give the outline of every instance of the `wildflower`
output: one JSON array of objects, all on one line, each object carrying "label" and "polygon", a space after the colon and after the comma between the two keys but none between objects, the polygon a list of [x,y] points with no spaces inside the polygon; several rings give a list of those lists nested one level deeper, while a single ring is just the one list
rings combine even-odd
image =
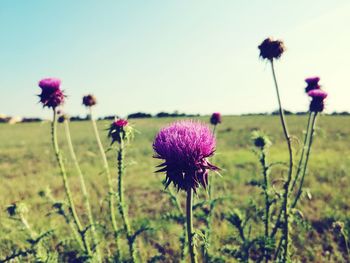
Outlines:
[{"label": "wildflower", "polygon": [[120,144],[122,140],[129,139],[132,135],[132,127],[131,127],[126,119],[117,119],[119,120],[115,120],[111,125],[109,129],[108,138],[109,136],[112,140],[112,144],[116,141]]},{"label": "wildflower", "polygon": [[264,59],[269,59],[271,62],[274,58],[275,59],[281,58],[280,57],[285,50],[285,47],[283,42],[279,40],[273,40],[272,38],[268,38],[264,40],[258,47],[260,50],[260,57],[262,57]]},{"label": "wildflower", "polygon": [[222,119],[221,118],[221,114],[218,112],[214,112],[211,117],[210,119],[210,123],[213,125],[217,125],[217,124],[221,123]]},{"label": "wildflower", "polygon": [[165,182],[166,188],[172,182],[178,189],[187,190],[191,187],[195,192],[197,187],[201,184],[205,189],[208,184],[208,171],[211,170],[215,171],[220,169],[219,168],[209,163],[207,158],[214,154],[216,141],[213,134],[207,125],[194,121],[178,121],[160,130],[155,139],[153,144],[153,148],[156,153],[154,157],[159,159],[163,159],[165,162],[158,166],[160,169],[156,172],[166,172],[166,177]]},{"label": "wildflower", "polygon": [[324,109],[324,101],[328,95],[328,93],[320,89],[316,89],[309,91],[308,94],[312,99],[311,103],[310,104],[310,111],[315,112],[322,112]]},{"label": "wildflower", "polygon": [[306,84],[307,82],[307,87],[305,89],[306,93],[307,93],[312,90],[316,89],[320,89],[320,85],[318,83],[320,79],[319,77],[311,77],[306,79],[305,80]]},{"label": "wildflower", "polygon": [[252,134],[252,138],[254,145],[262,150],[268,147],[272,144],[268,137],[269,136],[264,135],[263,133],[258,131],[254,131]]},{"label": "wildflower", "polygon": [[47,78],[41,80],[38,85],[42,89],[42,93],[39,95],[40,99],[40,101],[43,105],[43,107],[47,106],[48,107],[56,108],[58,106],[64,103],[64,100],[65,96],[63,92],[60,88],[61,81],[59,79],[55,78]]},{"label": "wildflower", "polygon": [[95,105],[96,105],[97,101],[95,96],[90,94],[85,96],[84,95],[82,103],[87,107],[91,107]]}]

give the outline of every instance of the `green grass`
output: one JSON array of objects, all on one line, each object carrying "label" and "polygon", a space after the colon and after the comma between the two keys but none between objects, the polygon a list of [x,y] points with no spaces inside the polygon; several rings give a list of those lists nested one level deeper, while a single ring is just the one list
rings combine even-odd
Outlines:
[{"label": "green grass", "polygon": [[[0,259],[11,253],[14,247],[24,248],[26,235],[15,221],[9,219],[5,211],[8,204],[21,201],[25,202],[29,208],[28,221],[36,232],[40,233],[52,228],[56,231],[51,245],[54,247],[61,238],[69,238],[70,230],[61,218],[56,215],[49,215],[53,208],[37,193],[49,187],[56,199],[64,199],[63,187],[51,145],[49,122],[11,125],[0,124],[0,183]],[[349,228],[350,216],[350,118],[345,116],[319,116],[309,169],[304,186],[310,189],[312,200],[304,199],[298,206],[305,218],[315,228],[311,229],[295,229],[292,234],[298,249],[294,253],[293,258],[309,262],[318,261],[322,258],[328,262],[339,262],[343,261],[344,244],[336,238],[331,228],[331,223],[336,220],[346,221]],[[217,151],[213,163],[221,168],[221,177],[215,175],[215,196],[230,196],[231,198],[220,205],[216,211],[214,223],[213,248],[215,252],[237,234],[227,222],[220,219],[222,213],[236,208],[245,209],[251,199],[259,201],[262,197],[259,191],[248,184],[248,181],[261,178],[257,156],[252,152],[251,133],[254,129],[261,129],[268,135],[273,143],[269,157],[270,161],[286,161],[287,151],[278,116],[247,116],[245,117],[223,117],[223,124],[218,127],[218,140]],[[180,226],[161,219],[162,215],[174,209],[163,189],[162,182],[164,175],[154,173],[155,167],[160,161],[153,159],[152,141],[159,128],[175,119],[141,119],[130,121],[138,132],[127,150],[127,164],[125,179],[125,193],[129,208],[130,217],[134,226],[147,219],[156,228],[152,233],[144,234],[138,243],[144,263],[157,252],[152,245],[155,241],[170,251],[168,256],[174,260],[179,256],[179,242]],[[107,214],[108,206],[106,202],[107,190],[106,178],[102,173],[103,169],[90,122],[71,122],[72,139],[84,174],[86,178],[94,215],[100,223],[110,227]],[[81,198],[78,177],[75,172],[65,140],[63,125],[59,125],[59,141],[62,148],[79,213],[87,223]],[[294,141],[295,150],[299,149],[306,123],[306,117],[296,116],[286,116],[291,134],[296,137]],[[109,142],[106,136],[109,122],[98,122],[105,148],[109,148]],[[116,178],[116,150],[111,149],[107,154],[114,178]],[[282,170],[275,170],[274,178],[280,177]],[[103,239],[111,241],[111,236],[104,236]],[[195,201],[206,197],[202,193]],[[183,193],[179,193],[180,199],[184,201]],[[110,243],[110,251],[113,251],[113,243]],[[227,262],[235,262],[229,258]],[[109,253],[106,248],[103,253]]]}]

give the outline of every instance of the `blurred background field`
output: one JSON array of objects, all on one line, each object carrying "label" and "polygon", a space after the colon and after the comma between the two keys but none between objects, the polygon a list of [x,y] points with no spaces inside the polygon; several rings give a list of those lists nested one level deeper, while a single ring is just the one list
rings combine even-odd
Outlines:
[{"label": "blurred background field", "polygon": [[[0,194],[0,258],[5,257],[15,247],[24,247],[26,235],[7,215],[6,208],[9,204],[21,201],[25,202],[30,211],[27,218],[35,231],[40,232],[52,229],[61,234],[65,233],[68,239],[69,229],[60,216],[50,213],[52,209],[50,204],[37,193],[50,187],[53,196],[59,200],[64,198],[64,192],[50,141],[50,124],[46,122],[9,125],[0,123]],[[332,223],[339,220],[345,223],[346,229],[350,230],[350,118],[346,116],[319,116],[309,168],[304,187],[310,190],[309,198],[304,198],[299,205],[305,219],[313,228],[304,227],[292,232],[297,248],[294,252],[294,258],[305,262],[316,261],[322,258],[327,262],[343,262],[344,244],[333,234]],[[221,214],[236,208],[245,210],[250,204],[250,200],[260,201],[260,191],[248,183],[252,180],[261,180],[259,163],[252,149],[251,132],[257,129],[263,130],[270,138],[273,144],[270,150],[269,162],[286,161],[287,151],[278,116],[224,116],[222,125],[217,128],[218,144],[213,163],[221,168],[221,177],[214,174],[215,196],[231,197],[216,207],[212,250],[220,254],[219,249],[230,242],[238,233],[222,218]],[[137,244],[141,249],[141,255],[145,262],[157,253],[155,248],[159,245],[167,250],[168,256],[176,261],[179,256],[179,239],[181,232],[181,226],[163,219],[164,214],[175,210],[162,186],[163,174],[154,174],[155,167],[160,161],[153,158],[152,141],[159,128],[178,119],[174,118],[152,118],[148,119],[132,119],[131,123],[137,131],[134,139],[128,147],[126,155],[127,165],[125,178],[126,200],[129,205],[129,214],[134,226],[146,221],[156,228],[153,232],[144,234]],[[87,181],[95,218],[102,224],[110,225],[107,216],[107,185],[91,124],[87,121],[70,123],[73,141],[80,164]],[[71,160],[65,140],[63,125],[59,125],[59,140],[67,166],[74,195],[81,215],[83,209],[78,178]],[[295,137],[294,144],[295,151],[299,150],[307,120],[306,116],[287,116],[290,132]],[[109,122],[99,120],[98,125],[107,150],[110,141],[106,138]],[[116,150],[112,148],[107,152],[111,169],[116,179]],[[277,167],[273,176],[277,179],[283,175],[283,170]],[[205,191],[201,189],[195,203],[206,198]],[[58,241],[54,238],[51,242],[55,247]],[[178,193],[180,200],[184,201],[182,193]],[[208,122],[209,118],[201,117],[202,121]],[[105,235],[106,240],[112,238]],[[114,252],[111,244],[110,252]]]}]

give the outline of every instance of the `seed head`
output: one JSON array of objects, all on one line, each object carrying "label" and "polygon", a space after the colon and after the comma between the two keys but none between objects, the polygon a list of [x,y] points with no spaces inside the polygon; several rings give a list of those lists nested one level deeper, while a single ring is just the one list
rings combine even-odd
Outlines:
[{"label": "seed head", "polygon": [[131,127],[126,119],[117,119],[119,120],[115,120],[110,126],[109,130],[108,135],[112,140],[111,144],[113,144],[116,140],[119,144],[123,140],[129,140],[133,135],[133,128]]},{"label": "seed head", "polygon": [[83,98],[82,103],[87,107],[91,107],[95,105],[96,105],[97,101],[95,96],[91,94],[87,94],[89,95],[83,96]]},{"label": "seed head", "polygon": [[283,42],[279,40],[273,40],[272,38],[268,38],[264,40],[258,47],[260,51],[260,57],[264,59],[267,59],[271,61],[274,59],[279,59],[285,50],[285,47]]},{"label": "seed head", "polygon": [[66,97],[63,92],[60,88],[61,81],[59,79],[55,78],[47,78],[41,80],[38,85],[42,89],[42,93],[39,95],[40,99],[40,101],[43,105],[43,107],[50,107],[54,109],[58,106],[63,104],[64,102],[65,97]]},{"label": "seed head", "polygon": [[324,109],[324,102],[326,98],[328,95],[328,93],[320,89],[314,89],[310,91],[309,90],[308,94],[312,99],[309,107],[310,111],[315,112],[322,112]]},{"label": "seed head", "polygon": [[155,152],[154,158],[162,159],[164,162],[158,166],[160,169],[155,172],[166,172],[165,184],[167,188],[172,182],[178,189],[186,190],[191,187],[196,193],[196,189],[201,185],[206,188],[208,184],[208,180],[209,170],[217,171],[219,168],[209,163],[207,158],[214,154],[216,142],[213,134],[207,125],[197,121],[187,120],[175,122],[164,128],[162,128],[156,136],[153,144],[153,148]]},{"label": "seed head", "polygon": [[305,88],[305,92],[307,93],[312,90],[316,89],[320,89],[320,85],[318,83],[320,79],[319,77],[311,77],[306,79],[305,80],[306,84],[307,82],[307,87]]},{"label": "seed head", "polygon": [[211,117],[210,119],[210,123],[213,125],[217,125],[217,124],[221,123],[222,120],[221,115],[219,112],[214,112]]}]

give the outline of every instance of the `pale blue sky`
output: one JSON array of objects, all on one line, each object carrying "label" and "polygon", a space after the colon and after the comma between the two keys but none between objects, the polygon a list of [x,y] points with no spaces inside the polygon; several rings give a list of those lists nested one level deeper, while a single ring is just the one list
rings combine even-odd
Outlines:
[{"label": "pale blue sky", "polygon": [[99,103],[96,107],[97,115],[112,114],[124,115],[138,111],[153,112],[178,110],[182,112],[207,114],[216,111],[228,114],[271,111],[277,108],[269,65],[259,60],[257,46],[266,36],[274,36],[284,40],[288,50],[276,66],[281,88],[282,99],[286,108],[294,111],[305,110],[309,104],[304,92],[304,77],[317,75],[321,77],[321,83],[329,93],[327,112],[350,110],[350,89],[348,79],[350,71],[350,4],[349,0],[337,1],[273,0],[237,1],[231,0],[205,1],[177,0],[111,1],[65,0],[56,1],[38,0],[0,0],[0,114],[48,117],[50,112],[42,109],[34,95],[41,92],[36,83],[42,78],[50,76],[61,78],[63,88],[69,96],[64,110],[73,115],[86,113],[81,104],[81,96],[87,93],[96,94]]}]

